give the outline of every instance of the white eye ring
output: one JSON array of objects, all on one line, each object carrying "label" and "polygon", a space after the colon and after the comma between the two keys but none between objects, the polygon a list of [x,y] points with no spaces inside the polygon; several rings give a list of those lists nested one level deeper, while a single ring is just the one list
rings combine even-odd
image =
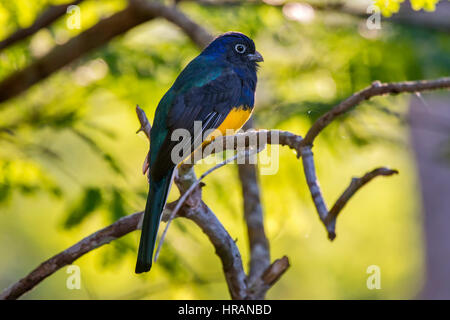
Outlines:
[{"label": "white eye ring", "polygon": [[245,52],[246,50],[246,46],[242,44],[236,44],[235,48],[236,52],[240,53],[241,54]]}]

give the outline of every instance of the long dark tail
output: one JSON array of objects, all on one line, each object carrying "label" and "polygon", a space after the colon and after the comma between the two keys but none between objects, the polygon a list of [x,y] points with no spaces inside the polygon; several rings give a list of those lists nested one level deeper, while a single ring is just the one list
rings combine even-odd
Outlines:
[{"label": "long dark tail", "polygon": [[149,192],[146,205],[142,227],[138,256],[135,271],[137,273],[147,272],[151,269],[153,253],[155,245],[159,226],[162,212],[166,201],[170,186],[173,170],[170,170],[161,180],[154,182],[151,179]]}]

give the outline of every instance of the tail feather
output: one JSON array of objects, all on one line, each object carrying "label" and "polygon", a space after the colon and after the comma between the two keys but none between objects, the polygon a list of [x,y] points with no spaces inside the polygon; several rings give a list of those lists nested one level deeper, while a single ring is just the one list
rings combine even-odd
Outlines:
[{"label": "tail feather", "polygon": [[145,209],[144,217],[137,261],[135,272],[138,273],[148,272],[151,268],[153,255],[161,217],[170,187],[173,169],[160,180],[155,182],[151,181],[150,184],[150,188]]}]

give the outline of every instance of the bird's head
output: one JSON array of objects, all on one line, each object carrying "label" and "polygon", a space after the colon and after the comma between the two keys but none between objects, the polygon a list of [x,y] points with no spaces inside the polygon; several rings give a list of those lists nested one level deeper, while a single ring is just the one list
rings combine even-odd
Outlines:
[{"label": "bird's head", "polygon": [[206,47],[202,53],[202,55],[206,55],[214,57],[219,57],[224,59],[236,66],[247,66],[252,68],[256,68],[258,62],[264,61],[262,56],[259,52],[255,50],[255,45],[252,39],[241,33],[237,32],[228,32],[217,37]]}]

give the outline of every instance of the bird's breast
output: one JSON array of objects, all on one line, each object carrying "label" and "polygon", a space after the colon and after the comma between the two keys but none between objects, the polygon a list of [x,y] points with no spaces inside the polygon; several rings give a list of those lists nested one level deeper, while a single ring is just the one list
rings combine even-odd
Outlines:
[{"label": "bird's breast", "polygon": [[229,135],[233,134],[237,131],[242,128],[242,127],[247,121],[250,117],[252,113],[253,108],[246,106],[233,107],[222,123],[204,140],[203,145],[207,144],[213,141],[216,137],[225,135]]},{"label": "bird's breast", "polygon": [[252,111],[252,108],[241,106],[240,107],[236,107],[232,109],[224,120],[217,129],[223,135],[227,134],[227,130],[237,131],[242,128],[242,127],[247,121],[251,115]]},{"label": "bird's breast", "polygon": [[[231,109],[227,116],[221,124],[211,133],[204,139],[202,143],[202,148],[216,139],[217,137],[232,134],[241,128],[247,121],[250,117],[252,113],[253,108],[246,106],[241,106],[239,107],[235,107]],[[193,153],[177,165],[179,166],[192,156],[196,152],[194,151]]]}]

